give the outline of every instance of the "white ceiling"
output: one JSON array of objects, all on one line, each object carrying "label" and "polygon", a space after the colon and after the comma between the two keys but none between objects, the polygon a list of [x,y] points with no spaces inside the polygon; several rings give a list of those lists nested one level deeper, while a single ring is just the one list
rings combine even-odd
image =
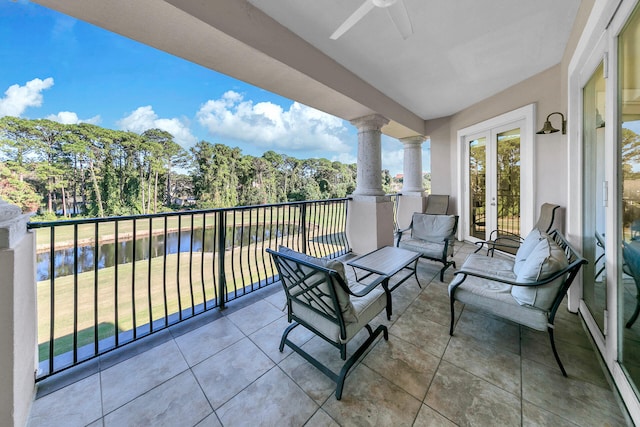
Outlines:
[{"label": "white ceiling", "polygon": [[397,138],[425,134],[425,120],[451,115],[536,74],[560,62],[581,0],[404,0],[414,28],[414,34],[404,41],[384,9],[375,8],[336,41],[329,38],[336,28],[361,5],[363,0],[134,0],[32,0],[38,3],[273,92],[348,120],[375,113],[380,113],[392,121],[382,131]]},{"label": "white ceiling", "polygon": [[362,4],[363,0],[249,0],[252,4],[361,78],[423,119],[430,119],[451,115],[536,74],[560,62],[581,0],[494,0],[490,1],[468,0],[404,0],[415,33],[404,41],[384,8],[375,8],[346,33],[336,41],[329,38],[335,29]]}]

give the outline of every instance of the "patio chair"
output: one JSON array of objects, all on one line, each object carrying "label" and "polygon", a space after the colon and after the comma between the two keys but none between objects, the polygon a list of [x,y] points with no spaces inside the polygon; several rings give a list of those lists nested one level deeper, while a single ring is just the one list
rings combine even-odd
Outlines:
[{"label": "patio chair", "polygon": [[[366,285],[356,282],[350,282],[345,278],[344,265],[339,261],[311,257],[281,246],[278,252],[267,249],[275,262],[286,297],[289,326],[285,330],[282,336],[279,349],[282,353],[285,344],[308,361],[337,384],[335,395],[337,401],[341,399],[345,379],[349,371],[380,334],[388,341],[388,331],[385,325],[379,325],[374,332],[369,324],[387,305],[387,292],[388,276],[380,275]],[[341,359],[346,360],[338,375],[288,338],[289,332],[301,325],[340,350]],[[347,345],[364,327],[370,334],[347,361]]]},{"label": "patio chair", "polygon": [[637,246],[637,242],[627,242],[623,241],[623,258],[624,262],[623,267],[623,272],[633,278],[636,288],[636,306],[634,312],[626,324],[626,328],[631,328],[637,319],[640,312],[640,247]]},{"label": "patio chair", "polygon": [[576,253],[556,229],[548,235],[537,230],[527,237],[518,251],[516,259],[504,257],[489,257],[474,253],[469,256],[448,287],[451,313],[450,335],[453,335],[455,318],[454,311],[455,300],[477,308],[494,315],[539,331],[547,331],[555,359],[563,375],[567,375],[556,349],[553,332],[555,315],[580,268],[587,261]]},{"label": "patio chair", "polygon": [[426,205],[425,212],[423,213],[430,214],[439,214],[446,215],[448,211],[449,199],[449,195],[436,195],[432,194],[428,195]]},{"label": "patio chair", "polygon": [[[491,232],[488,240],[477,242],[478,247],[475,252],[478,252],[486,246],[488,256],[489,252],[493,256],[495,250],[506,252],[515,255],[525,239],[519,235],[500,229],[496,229]],[[540,214],[537,222],[533,228],[545,233],[555,229],[560,229],[560,216],[558,212],[561,206],[548,203],[544,203],[540,209]]]},{"label": "patio chair", "polygon": [[440,262],[444,265],[440,271],[440,281],[443,281],[443,276],[446,269],[450,266],[456,267],[455,261],[449,259],[453,254],[458,221],[458,216],[452,215],[436,215],[420,213],[417,212],[413,214],[411,224],[405,229],[399,230],[397,236],[396,246],[405,249],[420,253],[421,257]]}]

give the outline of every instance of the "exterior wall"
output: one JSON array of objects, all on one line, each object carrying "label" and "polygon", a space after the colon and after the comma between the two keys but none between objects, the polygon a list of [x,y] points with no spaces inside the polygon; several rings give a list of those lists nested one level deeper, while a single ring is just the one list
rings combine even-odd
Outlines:
[{"label": "exterior wall", "polygon": [[[451,169],[455,160],[455,154],[451,149],[451,136],[450,119],[449,117],[429,121],[427,129],[430,140],[431,160],[431,194],[450,194],[449,213],[457,215],[455,194],[453,192],[456,184],[450,179],[453,175]],[[436,162],[432,161],[437,158]]]},{"label": "exterior wall", "polygon": [[[457,163],[458,155],[457,130],[467,127],[531,103],[537,103],[536,129],[540,129],[549,113],[561,110],[562,99],[561,92],[561,73],[560,64],[534,76],[529,79],[466,109],[448,118],[427,122],[427,131],[431,140],[432,157],[439,160],[437,165],[432,165],[432,193],[451,194],[451,204],[455,206],[459,198],[458,189],[460,169]],[[536,192],[533,205],[536,211],[541,204],[547,202],[556,203],[565,207],[567,203],[567,137],[559,132],[551,135],[536,135],[535,142],[535,172],[534,170]],[[532,213],[536,218],[538,213]]]}]

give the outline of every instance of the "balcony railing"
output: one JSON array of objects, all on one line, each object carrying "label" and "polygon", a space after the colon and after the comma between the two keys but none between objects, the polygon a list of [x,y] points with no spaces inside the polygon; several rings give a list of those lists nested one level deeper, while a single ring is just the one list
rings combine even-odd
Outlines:
[{"label": "balcony railing", "polygon": [[346,236],[347,198],[329,200],[121,217],[29,223],[29,228],[37,230],[38,251],[37,276],[39,358],[40,364],[37,379],[42,379],[211,309],[223,307],[228,302],[274,283],[277,272],[265,250],[283,245],[314,256],[336,257],[349,251]]}]

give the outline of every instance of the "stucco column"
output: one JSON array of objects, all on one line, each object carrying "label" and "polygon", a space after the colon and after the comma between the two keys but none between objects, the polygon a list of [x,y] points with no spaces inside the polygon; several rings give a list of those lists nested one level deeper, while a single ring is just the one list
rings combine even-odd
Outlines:
[{"label": "stucco column", "polygon": [[35,387],[34,375],[37,363],[36,356],[36,319],[35,248],[35,234],[27,231],[26,226],[29,216],[23,214],[19,208],[0,199],[0,326],[0,409],[0,426],[26,426]]},{"label": "stucco column", "polygon": [[382,188],[381,143],[381,128],[390,121],[379,114],[375,114],[355,119],[350,123],[358,128],[357,183],[354,195],[382,196],[385,194]]},{"label": "stucco column", "polygon": [[425,191],[423,187],[422,170],[422,145],[426,138],[422,136],[414,136],[400,139],[404,149],[403,178],[403,185],[401,193],[398,197],[397,216],[398,227],[401,229],[408,227],[414,212],[424,212],[426,201]]},{"label": "stucco column", "polygon": [[389,196],[385,196],[382,186],[381,145],[381,127],[388,123],[388,119],[376,114],[356,119],[350,122],[358,128],[358,132],[357,186],[349,201],[346,229],[347,238],[351,249],[355,254],[364,254],[384,246],[393,244],[393,205]]}]

